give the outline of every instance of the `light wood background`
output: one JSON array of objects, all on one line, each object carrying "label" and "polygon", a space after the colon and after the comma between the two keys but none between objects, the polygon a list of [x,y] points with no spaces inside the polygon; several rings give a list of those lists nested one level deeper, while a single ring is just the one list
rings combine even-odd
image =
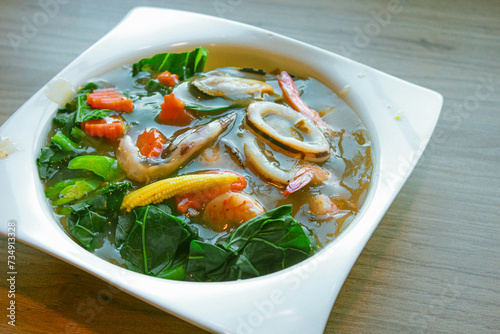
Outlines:
[{"label": "light wood background", "polygon": [[[57,0],[0,0],[0,124],[19,108],[26,100],[76,57],[111,29],[135,5],[147,5],[194,11],[255,25],[343,55],[409,81],[435,90],[444,95],[445,103],[436,131],[420,162],[383,219],[350,273],[331,312],[325,333],[500,333],[500,221],[499,217],[500,193],[500,1],[432,0],[350,0],[328,1],[247,0],[89,1]],[[203,331],[109,286],[97,278],[26,245],[17,244],[17,316],[15,330],[7,325],[6,304],[8,288],[6,278],[7,241],[0,237],[1,270],[0,275],[0,332],[35,333],[203,333]],[[23,34],[24,27],[38,19],[37,32]],[[13,35],[26,37],[17,46]],[[43,12],[51,14],[48,20],[42,20]],[[8,218],[0,214],[1,223],[5,224]]]}]

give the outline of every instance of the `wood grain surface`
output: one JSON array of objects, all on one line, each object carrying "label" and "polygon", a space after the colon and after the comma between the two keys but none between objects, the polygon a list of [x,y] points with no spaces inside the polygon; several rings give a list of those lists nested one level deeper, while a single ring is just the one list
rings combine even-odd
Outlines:
[{"label": "wood grain surface", "polygon": [[[0,0],[0,125],[59,71],[116,25],[132,7],[146,5],[193,11],[226,18],[268,29],[345,56],[419,85],[433,89],[444,95],[445,103],[437,128],[424,155],[364,249],[349,275],[331,312],[325,333],[500,333],[500,172],[500,1],[433,0],[342,0],[336,1],[236,0],[146,1]],[[113,288],[99,279],[29,246],[17,243],[16,328],[7,324],[8,283],[6,279],[7,241],[3,236],[0,240],[0,333],[204,333],[200,329]],[[36,21],[36,31],[28,32],[26,26]],[[8,218],[0,214],[1,223],[6,225]]]}]

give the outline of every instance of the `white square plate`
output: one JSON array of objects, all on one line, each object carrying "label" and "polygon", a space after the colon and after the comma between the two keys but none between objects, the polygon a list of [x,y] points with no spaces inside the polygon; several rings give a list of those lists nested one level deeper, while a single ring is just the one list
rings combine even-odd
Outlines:
[{"label": "white square plate", "polygon": [[[35,160],[39,155],[58,105],[46,97],[47,86],[43,87],[18,110],[0,129],[0,140],[10,138],[16,146],[15,152],[0,161],[0,213],[2,222],[13,220],[19,222],[17,234],[18,239],[76,266],[153,305],[210,331],[225,333],[319,333],[323,331],[335,299],[349,271],[376,227],[412,170],[425,148],[436,124],[442,105],[442,95],[403,81],[353,61],[292,39],[250,26],[218,18],[186,12],[154,8],[140,7],[131,11],[121,23],[60,72],[54,79],[65,79],[76,88],[88,80],[122,64],[128,64],[160,52],[180,52],[202,45],[210,51],[208,67],[227,66],[250,66],[271,70],[278,66],[296,74],[314,77],[338,93],[346,86],[350,87],[344,98],[366,125],[372,139],[373,171],[371,186],[363,207],[357,217],[340,236],[308,260],[285,270],[259,278],[223,283],[199,283],[164,280],[132,272],[107,262],[86,251],[68,237],[55,218],[45,199]],[[7,224],[1,224],[0,233],[7,235]]]}]

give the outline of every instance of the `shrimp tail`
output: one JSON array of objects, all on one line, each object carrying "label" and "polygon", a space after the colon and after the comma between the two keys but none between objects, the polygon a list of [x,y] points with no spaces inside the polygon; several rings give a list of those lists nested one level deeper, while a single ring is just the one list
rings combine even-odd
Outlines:
[{"label": "shrimp tail", "polygon": [[306,105],[302,99],[298,90],[292,78],[286,71],[282,71],[277,77],[279,85],[283,93],[284,98],[290,105],[294,109],[310,119],[326,134],[330,135],[332,131],[330,127],[327,123],[323,121],[317,112]]},{"label": "shrimp tail", "polygon": [[310,164],[305,164],[296,172],[294,177],[287,186],[284,193],[284,197],[286,197],[290,194],[295,192],[303,188],[308,185],[317,185],[329,179],[331,175],[327,170],[321,168],[316,165]]},{"label": "shrimp tail", "polygon": [[286,197],[290,194],[295,192],[303,188],[309,184],[313,179],[314,177],[314,173],[311,169],[302,167],[297,172],[292,180],[287,186],[284,193],[284,197]]}]

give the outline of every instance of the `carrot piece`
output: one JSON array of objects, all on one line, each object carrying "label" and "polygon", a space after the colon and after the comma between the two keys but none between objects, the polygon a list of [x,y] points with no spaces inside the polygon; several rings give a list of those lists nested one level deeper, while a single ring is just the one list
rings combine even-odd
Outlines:
[{"label": "carrot piece", "polygon": [[158,117],[160,121],[164,124],[178,126],[185,126],[189,124],[193,119],[193,117],[185,108],[184,102],[176,97],[173,93],[164,96],[164,103],[160,105],[162,110]]},{"label": "carrot piece", "polygon": [[163,85],[165,86],[172,87],[176,86],[179,82],[179,79],[177,75],[175,74],[170,73],[169,71],[165,71],[157,76],[158,81]]},{"label": "carrot piece", "polygon": [[109,88],[105,89],[99,89],[95,90],[91,93],[87,93],[87,103],[93,107],[99,109],[109,109],[117,111],[129,112],[133,112],[133,104],[132,100],[124,96],[120,93],[116,91],[116,88]]},{"label": "carrot piece", "polygon": [[158,158],[161,154],[167,141],[166,137],[162,133],[156,129],[149,129],[151,130],[146,130],[138,136],[137,140],[137,144],[136,144],[139,149],[140,153],[147,158],[154,159]]},{"label": "carrot piece", "polygon": [[[180,195],[176,196],[177,210],[181,213],[186,213],[190,209],[198,210],[203,207],[204,204],[207,203],[214,198],[224,193],[229,192],[238,192],[242,190],[246,187],[247,183],[244,177],[235,173],[234,174],[239,176],[239,180],[232,183],[228,185],[223,185],[215,187],[210,188],[205,190],[193,193],[189,193],[184,195]],[[233,173],[229,171],[209,171],[204,173],[210,174],[215,173],[215,174],[224,173]]]},{"label": "carrot piece", "polygon": [[123,124],[120,119],[112,117],[107,117],[103,119],[92,119],[81,123],[81,127],[87,135],[101,137],[105,137],[109,139],[115,139],[123,135],[124,131]]}]

